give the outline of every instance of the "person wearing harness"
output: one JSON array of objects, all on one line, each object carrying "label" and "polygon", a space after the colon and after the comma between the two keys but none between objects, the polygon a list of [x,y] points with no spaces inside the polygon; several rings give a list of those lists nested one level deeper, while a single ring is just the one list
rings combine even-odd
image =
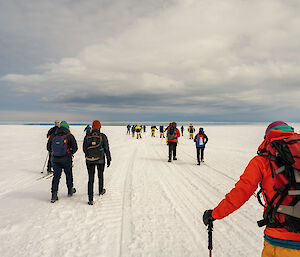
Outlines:
[{"label": "person wearing harness", "polygon": [[89,134],[85,136],[83,144],[83,152],[85,153],[86,163],[87,168],[89,177],[88,184],[88,204],[93,206],[94,186],[95,169],[97,166],[98,174],[98,191],[99,195],[105,194],[106,190],[104,187],[104,180],[103,175],[105,167],[105,157],[106,159],[107,167],[109,167],[111,162],[111,157],[108,140],[105,134],[100,132],[101,124],[99,120],[94,120],[92,126],[92,128]]},{"label": "person wearing harness", "polygon": [[158,130],[156,126],[151,126],[151,136],[154,137],[155,137],[155,130]]},{"label": "person wearing harness", "polygon": [[197,165],[200,165],[200,161],[203,162],[204,156],[204,152],[205,146],[208,141],[208,138],[204,132],[203,128],[200,128],[199,131],[199,133],[195,136],[194,141],[196,143],[197,157],[197,161],[198,161]]},{"label": "person wearing harness", "polygon": [[173,154],[173,160],[177,160],[176,155],[176,151],[178,140],[178,139],[180,136],[180,131],[176,128],[176,124],[177,123],[174,122],[170,123],[169,128],[167,131],[167,136],[169,151],[169,157],[168,162],[171,162],[172,156]]},{"label": "person wearing harness", "polygon": [[135,128],[137,136],[136,138],[138,139],[143,137],[141,137],[142,126],[138,124]]},{"label": "person wearing harness", "polygon": [[194,138],[193,134],[194,136],[195,129],[193,125],[192,124],[191,122],[188,128],[188,131],[190,135],[189,138],[189,139],[193,139]]},{"label": "person wearing harness", "polygon": [[59,127],[54,134],[52,134],[48,141],[47,145],[47,149],[51,154],[51,160],[53,168],[53,175],[51,193],[52,193],[51,202],[53,203],[58,200],[57,193],[62,171],[63,169],[66,176],[66,182],[68,190],[68,196],[72,196],[76,191],[73,185],[72,160],[73,156],[78,150],[77,143],[75,138],[70,132],[68,123],[65,121],[61,121]]},{"label": "person wearing harness", "polygon": [[[49,139],[52,135],[53,134],[54,134],[59,127],[60,122],[57,119],[55,122],[55,126],[54,126],[51,128],[49,130],[47,134],[47,139]],[[47,172],[49,173],[53,172],[51,168],[51,152],[49,151],[47,167]]]},{"label": "person wearing harness", "polygon": [[[263,219],[257,223],[260,227],[266,225],[264,232],[264,246],[261,257],[293,257],[300,256],[300,232],[299,187],[300,177],[299,170],[300,162],[298,159],[300,155],[300,134],[294,133],[294,129],[286,123],[281,121],[277,121],[270,124],[265,131],[265,138],[258,149],[258,155],[251,160],[235,186],[213,210],[206,210],[203,215],[203,221],[206,226],[215,220],[219,220],[229,215],[241,207],[253,194],[260,184],[265,201]],[[290,156],[294,160],[287,164],[283,161],[291,152],[291,148],[296,154]],[[279,176],[286,185],[279,189],[277,186]],[[292,172],[296,175],[287,179],[285,176],[286,172]],[[275,198],[281,194],[284,190],[290,190],[280,199]],[[293,163],[298,167],[293,169],[285,168]],[[288,197],[295,200],[289,202],[285,202]],[[273,169],[277,165],[283,165],[281,168]],[[285,142],[290,138],[294,138],[288,143]],[[276,151],[272,152],[277,146],[279,146]],[[293,184],[296,186],[289,187],[285,187]],[[258,200],[260,198],[258,193]],[[281,162],[286,164],[280,164]]]}]

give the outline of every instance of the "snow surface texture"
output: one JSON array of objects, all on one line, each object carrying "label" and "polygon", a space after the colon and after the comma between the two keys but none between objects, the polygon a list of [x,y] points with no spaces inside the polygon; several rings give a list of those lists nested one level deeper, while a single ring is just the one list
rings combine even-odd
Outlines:
[{"label": "snow surface texture", "polygon": [[[77,192],[72,198],[68,198],[64,174],[61,178],[59,192],[59,202],[50,204],[51,179],[39,179],[47,153],[45,149],[47,131],[51,127],[41,126],[0,126],[0,256],[103,256],[107,257],[128,256],[208,256],[206,227],[202,224],[202,214],[207,209],[215,207],[228,191],[233,187],[249,161],[256,153],[257,148],[262,140],[266,125],[258,125],[204,126],[205,131],[209,138],[205,153],[205,163],[197,167],[195,145],[188,137],[186,129],[178,144],[177,153],[178,160],[168,164],[168,149],[164,139],[159,139],[159,132],[154,139],[148,126],[146,133],[142,133],[143,138],[138,140],[126,134],[126,127],[103,127],[102,131],[108,136],[112,157],[111,167],[105,169],[105,186],[107,193],[102,196],[95,195],[95,203],[92,207],[87,204],[87,182],[88,178],[82,146],[84,127],[76,126],[70,128],[77,140],[79,149],[74,158],[74,182]],[[262,216],[262,209],[254,195],[242,208],[223,220],[214,222],[213,241],[213,256],[248,256],[260,256],[263,245],[263,229],[257,227],[256,222]]]}]

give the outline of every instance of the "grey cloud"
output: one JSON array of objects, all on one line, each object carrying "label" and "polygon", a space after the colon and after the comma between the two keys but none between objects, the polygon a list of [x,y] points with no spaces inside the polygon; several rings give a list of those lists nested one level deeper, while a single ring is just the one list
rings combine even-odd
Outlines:
[{"label": "grey cloud", "polygon": [[[161,1],[153,5],[151,1],[141,1],[133,11],[133,17],[129,18],[130,10],[125,8],[137,4],[134,0],[123,3],[99,1],[83,2],[62,6],[58,16],[67,18],[56,21],[54,27],[66,24],[67,29],[56,33],[65,33],[60,50],[62,56],[58,61],[45,62],[28,75],[15,73],[3,75],[0,80],[8,82],[15,91],[24,93],[24,88],[39,97],[43,103],[63,105],[65,110],[74,108],[87,112],[95,106],[112,113],[141,110],[154,115],[162,110],[168,113],[177,113],[183,116],[193,113],[226,119],[252,119],[280,115],[297,118],[300,107],[294,105],[300,97],[299,83],[300,79],[300,58],[299,53],[300,37],[298,13],[300,6],[295,0],[288,4],[284,1],[231,1],[171,1],[163,7]],[[49,5],[52,13],[59,7],[55,1]],[[124,26],[118,21],[117,12],[126,21]],[[94,10],[98,3],[103,3],[103,10]],[[54,34],[53,38],[62,38],[62,34]],[[98,24],[102,24],[99,19],[103,19],[103,27],[99,25],[99,34],[97,30]],[[44,20],[39,15],[32,20]],[[71,51],[73,58],[66,58]],[[48,24],[48,17],[42,24]],[[39,27],[32,31],[40,31]],[[89,33],[96,33],[95,37]]]}]

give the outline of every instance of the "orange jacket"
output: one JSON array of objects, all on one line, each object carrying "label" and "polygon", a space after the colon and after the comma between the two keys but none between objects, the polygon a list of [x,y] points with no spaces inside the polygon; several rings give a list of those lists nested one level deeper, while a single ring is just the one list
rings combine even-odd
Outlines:
[{"label": "orange jacket", "polygon": [[[260,182],[262,182],[262,186],[268,199],[270,199],[274,196],[275,192],[273,189],[274,183],[274,178],[273,180],[268,158],[263,157],[257,155],[250,161],[244,172],[240,177],[240,180],[236,183],[234,188],[232,189],[212,212],[212,216],[216,219],[222,219],[241,207],[251,196],[256,190]],[[298,241],[300,241],[300,234],[296,233],[288,232],[288,230],[284,228],[272,228],[266,227],[264,233],[269,236],[280,239]],[[260,150],[266,147],[269,142],[275,140],[287,137],[296,133],[288,132],[273,130],[272,129],[258,149]]]}]

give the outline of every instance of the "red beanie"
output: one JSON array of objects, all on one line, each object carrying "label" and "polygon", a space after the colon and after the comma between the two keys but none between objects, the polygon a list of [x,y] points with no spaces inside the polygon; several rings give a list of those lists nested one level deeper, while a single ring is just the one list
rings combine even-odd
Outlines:
[{"label": "red beanie", "polygon": [[101,124],[99,120],[95,120],[94,122],[93,120],[92,127],[94,129],[100,129],[101,128]]}]

